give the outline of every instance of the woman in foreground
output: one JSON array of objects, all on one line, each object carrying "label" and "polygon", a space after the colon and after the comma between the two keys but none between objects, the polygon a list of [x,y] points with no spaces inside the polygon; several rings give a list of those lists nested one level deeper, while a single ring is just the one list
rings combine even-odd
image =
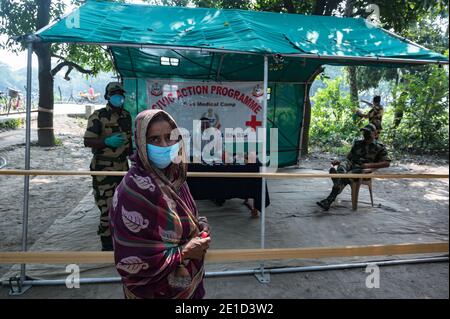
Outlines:
[{"label": "woman in foreground", "polygon": [[161,110],[145,110],[136,116],[135,135],[136,150],[131,159],[131,168],[115,192],[110,211],[110,224],[113,237],[115,264],[123,282],[125,298],[176,298],[183,299],[192,298],[196,299],[204,297],[205,292],[203,287],[204,267],[204,257],[210,241],[208,225],[205,218],[198,218],[197,209],[186,182],[186,155],[180,134],[172,134],[173,129],[177,131],[177,125],[169,114]]}]

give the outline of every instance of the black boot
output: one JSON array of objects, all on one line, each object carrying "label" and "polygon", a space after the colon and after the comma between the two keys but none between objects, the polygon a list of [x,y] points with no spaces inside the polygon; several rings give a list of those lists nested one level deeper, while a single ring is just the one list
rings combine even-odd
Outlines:
[{"label": "black boot", "polygon": [[329,196],[325,199],[315,203],[326,211],[328,211],[331,205],[334,201],[338,195],[341,191],[341,188],[336,186],[334,187],[333,187],[331,192]]},{"label": "black boot", "polygon": [[329,199],[325,199],[323,200],[322,200],[318,202],[316,202],[316,204],[326,211],[328,211],[330,207],[331,203],[327,200]]},{"label": "black boot", "polygon": [[113,244],[111,236],[100,236],[101,240],[102,247],[102,251],[113,251]]}]

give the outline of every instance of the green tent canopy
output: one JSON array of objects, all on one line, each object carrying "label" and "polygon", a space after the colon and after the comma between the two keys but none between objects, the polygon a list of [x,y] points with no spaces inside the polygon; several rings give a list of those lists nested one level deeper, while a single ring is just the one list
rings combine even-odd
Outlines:
[{"label": "green tent canopy", "polygon": [[[124,82],[127,92],[132,92],[133,98],[127,98],[126,107],[134,116],[147,107],[147,79],[165,79],[180,81],[263,81],[263,56],[269,56],[269,85],[272,96],[268,102],[268,127],[277,127],[279,131],[279,150],[280,166],[297,164],[302,134],[307,129],[304,117],[305,107],[309,107],[308,97],[310,85],[323,64],[350,65],[400,66],[430,63],[448,64],[448,58],[369,23],[363,19],[221,9],[157,6],[91,1],[86,3],[67,16],[37,32],[36,41],[60,43],[96,44],[107,46],[112,54],[115,66]],[[176,66],[162,64],[163,59],[176,59]]]},{"label": "green tent canopy", "polygon": [[344,18],[335,17],[248,11],[238,10],[171,7],[88,1],[87,3],[49,28],[41,30],[38,34],[42,41],[60,43],[97,43],[113,45],[146,45],[191,48],[263,54],[296,54],[301,53],[324,56],[378,57],[433,60],[447,60],[444,56],[393,36],[382,29],[369,24],[364,19]]}]

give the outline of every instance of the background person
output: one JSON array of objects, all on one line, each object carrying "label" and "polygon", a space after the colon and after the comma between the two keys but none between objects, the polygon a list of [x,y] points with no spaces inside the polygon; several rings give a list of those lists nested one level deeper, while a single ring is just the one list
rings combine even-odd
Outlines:
[{"label": "background person", "polygon": [[373,124],[376,128],[377,129],[375,137],[375,139],[379,139],[378,138],[382,129],[382,120],[384,113],[384,108],[381,104],[381,96],[377,95],[373,97],[373,102],[371,103],[367,101],[363,100],[361,101],[364,103],[368,104],[371,108],[369,112],[365,114],[363,113],[360,114],[361,117],[369,119],[369,123]]},{"label": "background person", "polygon": [[[97,110],[89,117],[86,131],[84,135],[84,146],[92,148],[93,156],[90,167],[90,171],[128,171],[128,165],[127,156],[131,154],[132,150],[131,129],[131,117],[129,112],[123,109],[125,92],[121,84],[117,82],[112,82],[107,85],[105,92],[105,98],[108,102],[106,107]],[[109,228],[109,222],[108,211],[116,186],[122,181],[122,176],[92,176],[93,182],[93,191],[95,200],[100,212],[100,222],[97,233],[100,237],[103,251],[109,251],[113,249],[111,236]]]}]

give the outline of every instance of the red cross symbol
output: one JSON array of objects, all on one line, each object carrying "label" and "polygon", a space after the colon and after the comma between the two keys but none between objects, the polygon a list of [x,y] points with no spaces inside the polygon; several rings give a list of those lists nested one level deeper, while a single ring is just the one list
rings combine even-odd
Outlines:
[{"label": "red cross symbol", "polygon": [[245,124],[247,127],[251,127],[253,131],[256,131],[256,127],[262,125],[262,123],[261,121],[257,121],[256,119],[256,115],[252,115],[251,117],[251,121],[246,121]]}]

